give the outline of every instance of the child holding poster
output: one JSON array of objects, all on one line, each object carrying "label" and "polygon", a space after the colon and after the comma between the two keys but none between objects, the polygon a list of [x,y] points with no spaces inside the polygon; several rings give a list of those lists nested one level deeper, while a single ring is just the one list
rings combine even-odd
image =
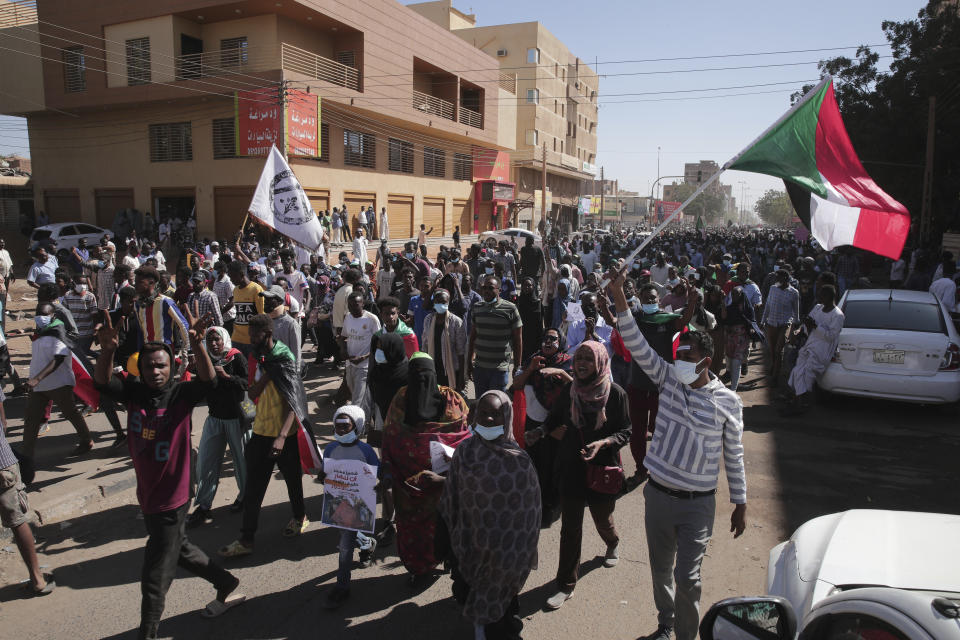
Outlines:
[{"label": "child holding poster", "polygon": [[327,595],[323,606],[328,609],[337,609],[350,595],[350,581],[354,547],[360,548],[360,567],[368,567],[376,545],[376,540],[372,535],[376,512],[376,482],[380,463],[373,448],[358,438],[364,429],[365,413],[358,405],[346,405],[337,409],[333,417],[335,441],[324,449],[323,462],[324,499],[322,523],[341,529],[337,583]]}]

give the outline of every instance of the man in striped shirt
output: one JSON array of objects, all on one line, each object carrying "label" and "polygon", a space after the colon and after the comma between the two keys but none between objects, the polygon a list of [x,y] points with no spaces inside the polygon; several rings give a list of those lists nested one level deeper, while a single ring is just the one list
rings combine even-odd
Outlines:
[{"label": "man in striped shirt", "polygon": [[654,435],[644,462],[650,479],[644,491],[646,532],[655,603],[658,610],[658,630],[647,637],[651,640],[669,640],[675,628],[677,640],[695,640],[698,631],[701,584],[700,567],[713,530],[715,501],[721,458],[725,466],[731,501],[735,506],[731,519],[731,530],[737,538],[744,532],[746,519],[746,485],[742,441],[742,402],[736,394],[725,387],[709,370],[713,353],[713,343],[708,333],[696,331],[681,334],[675,363],[669,364],[652,349],[640,332],[623,293],[624,275],[612,272],[610,291],[617,310],[619,331],[634,360],[659,388],[659,407]]},{"label": "man in striped shirt", "polygon": [[467,361],[467,378],[473,378],[476,398],[491,389],[505,391],[508,385],[510,368],[519,369],[522,352],[522,322],[517,307],[512,303],[500,297],[500,280],[495,276],[489,275],[484,278],[481,287],[482,303],[475,304],[471,311],[471,323]]}]

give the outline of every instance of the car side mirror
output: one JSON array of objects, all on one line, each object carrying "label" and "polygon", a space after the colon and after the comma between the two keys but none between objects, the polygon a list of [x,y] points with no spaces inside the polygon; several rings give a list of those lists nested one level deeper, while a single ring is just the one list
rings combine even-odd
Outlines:
[{"label": "car side mirror", "polygon": [[700,640],[793,640],[797,632],[797,622],[795,613],[790,603],[783,598],[772,596],[760,596],[758,597],[739,597],[726,599],[714,604],[703,618],[700,627]]}]

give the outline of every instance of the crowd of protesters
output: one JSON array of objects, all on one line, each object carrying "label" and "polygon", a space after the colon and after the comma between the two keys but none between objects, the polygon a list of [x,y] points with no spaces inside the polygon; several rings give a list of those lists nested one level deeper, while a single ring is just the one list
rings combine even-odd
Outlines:
[{"label": "crowd of protesters", "polygon": [[[154,239],[104,237],[97,247],[79,247],[64,266],[39,246],[26,279],[38,292],[29,380],[17,378],[2,340],[0,365],[19,393],[29,393],[18,465],[5,438],[0,438],[3,524],[13,528],[36,594],[50,593],[54,583],[40,572],[26,527],[26,489],[34,479],[36,442],[55,404],[78,432],[77,457],[97,445],[74,401],[86,376],[101,408],[115,431],[113,450],[120,456],[124,442],[133,461],[148,538],[144,558],[140,638],[156,638],[165,597],[178,565],[210,581],[217,593],[203,613],[212,618],[243,602],[238,580],[187,539],[187,529],[211,524],[222,460],[229,445],[238,491],[230,511],[243,514],[238,536],[219,549],[220,563],[254,553],[260,509],[274,467],[282,472],[292,513],[282,535],[296,537],[308,529],[302,474],[324,475],[324,460],[363,460],[378,470],[381,522],[372,535],[344,529],[339,542],[340,571],[323,604],[333,610],[349,598],[354,548],[362,566],[392,541],[412,583],[434,578],[442,568],[450,571],[454,596],[480,638],[519,638],[522,628],[517,598],[536,563],[539,530],[561,520],[556,584],[544,607],[558,610],[576,591],[587,508],[604,546],[603,567],[618,566],[622,536],[615,523],[615,502],[643,483],[649,563],[659,624],[649,639],[694,638],[699,620],[700,568],[713,529],[719,468],[724,466],[733,508],[729,529],[738,537],[745,529],[747,493],[742,444],[742,405],[737,393],[754,352],[769,357],[768,376],[784,383],[784,414],[803,412],[815,379],[832,356],[844,318],[836,303],[846,289],[866,286],[875,267],[869,254],[826,252],[788,230],[672,227],[631,256],[647,234],[635,229],[602,234],[589,230],[516,244],[508,240],[441,247],[428,258],[426,227],[398,253],[388,248],[388,219],[367,208],[351,219],[345,207],[321,215],[325,246],[311,253],[283,238],[266,243],[248,228],[229,238],[185,247],[174,263]],[[942,300],[956,293],[952,255],[935,270],[921,251],[891,265],[892,285],[934,290]],[[320,456],[307,401],[335,404],[331,443]],[[307,398],[302,381],[312,371],[342,381],[333,395]],[[194,464],[189,450],[193,408],[204,400],[209,408]],[[436,469],[435,442],[453,451],[448,467]],[[627,446],[637,471],[625,478],[620,451]],[[332,252],[349,239],[353,255]],[[366,241],[381,239],[371,259]],[[121,428],[117,410],[126,411],[127,429]]]}]

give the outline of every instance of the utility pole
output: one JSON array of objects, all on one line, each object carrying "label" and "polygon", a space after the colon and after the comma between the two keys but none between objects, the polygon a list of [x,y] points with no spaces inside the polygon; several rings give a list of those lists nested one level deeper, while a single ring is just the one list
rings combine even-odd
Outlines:
[{"label": "utility pole", "polygon": [[546,222],[546,205],[547,175],[547,157],[546,142],[544,141],[542,145],[542,171],[541,200],[541,223],[543,230],[544,235],[547,229]]},{"label": "utility pole", "polygon": [[930,234],[933,174],[935,123],[935,115],[936,97],[932,95],[929,99],[928,116],[928,126],[926,148],[926,159],[923,179],[920,236],[921,242],[925,242]]},{"label": "utility pole", "polygon": [[599,226],[602,230],[604,220],[605,186],[604,169],[605,168],[601,167],[600,194],[601,199],[600,202],[600,222]]},{"label": "utility pole", "polygon": [[288,159],[288,151],[286,125],[286,117],[287,89],[288,81],[283,80],[278,87],[278,104],[280,108],[279,120],[280,124],[279,131],[279,142],[282,155],[286,162]]}]

